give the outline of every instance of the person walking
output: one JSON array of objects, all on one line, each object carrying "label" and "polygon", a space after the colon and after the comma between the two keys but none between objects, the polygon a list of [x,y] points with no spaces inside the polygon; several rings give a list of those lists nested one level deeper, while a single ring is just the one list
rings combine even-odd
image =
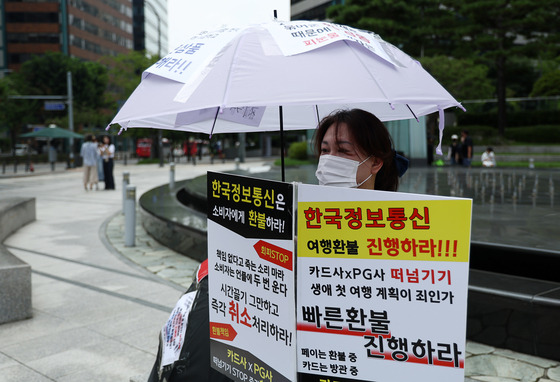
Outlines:
[{"label": "person walking", "polygon": [[105,186],[105,190],[114,190],[115,188],[113,173],[114,163],[115,146],[113,145],[109,136],[105,135],[103,138],[103,144],[100,148],[100,152],[103,159],[103,169]]},{"label": "person walking", "polygon": [[94,185],[97,191],[98,189],[98,181],[97,162],[99,155],[97,148],[97,144],[93,140],[93,135],[87,135],[84,142],[81,147],[80,154],[83,159],[83,166],[84,170],[83,175],[83,181],[85,190],[92,190]]}]

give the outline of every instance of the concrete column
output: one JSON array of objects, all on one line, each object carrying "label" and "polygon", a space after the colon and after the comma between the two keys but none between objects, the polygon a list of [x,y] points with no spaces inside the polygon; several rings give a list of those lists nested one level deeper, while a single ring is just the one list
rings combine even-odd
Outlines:
[{"label": "concrete column", "polygon": [[125,213],[125,235],[124,239],[126,247],[131,247],[135,246],[135,238],[136,216],[136,187],[132,185],[128,185],[126,188]]},{"label": "concrete column", "polygon": [[130,180],[130,174],[129,172],[125,172],[123,173],[122,192],[122,212],[124,215],[125,211],[126,191],[128,184],[129,186]]}]

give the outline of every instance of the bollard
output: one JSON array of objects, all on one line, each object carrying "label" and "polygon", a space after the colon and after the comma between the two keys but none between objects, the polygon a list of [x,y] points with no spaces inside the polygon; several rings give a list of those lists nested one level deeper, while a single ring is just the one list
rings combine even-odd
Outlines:
[{"label": "bollard", "polygon": [[169,188],[172,189],[175,187],[175,164],[176,163],[172,162],[170,164],[170,175]]},{"label": "bollard", "polygon": [[534,164],[534,160],[535,159],[531,158],[529,160],[529,167],[530,169],[534,169],[535,168]]},{"label": "bollard", "polygon": [[238,170],[240,169],[240,158],[238,157],[236,157],[234,161],[235,161],[235,169]]},{"label": "bollard", "polygon": [[125,152],[124,157],[124,164],[126,167],[127,163],[127,156],[128,156]]},{"label": "bollard", "polygon": [[135,238],[136,216],[136,187],[132,185],[128,185],[126,188],[126,196],[124,213],[125,215],[125,230],[124,241],[126,247],[131,247],[135,246]]},{"label": "bollard", "polygon": [[128,172],[123,172],[122,194],[122,212],[124,215],[125,211],[126,191],[128,184],[129,186],[130,180],[130,173]]}]

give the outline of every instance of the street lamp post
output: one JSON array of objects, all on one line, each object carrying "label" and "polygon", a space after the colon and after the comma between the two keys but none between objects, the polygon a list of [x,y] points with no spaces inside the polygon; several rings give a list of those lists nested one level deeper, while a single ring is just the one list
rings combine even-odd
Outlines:
[{"label": "street lamp post", "polygon": [[[68,115],[68,126],[70,131],[73,132],[74,130],[73,107],[73,102],[72,79],[72,73],[69,71],[67,71],[67,93]],[[72,136],[69,143],[70,149],[70,168],[75,168],[74,155],[74,139]]]}]

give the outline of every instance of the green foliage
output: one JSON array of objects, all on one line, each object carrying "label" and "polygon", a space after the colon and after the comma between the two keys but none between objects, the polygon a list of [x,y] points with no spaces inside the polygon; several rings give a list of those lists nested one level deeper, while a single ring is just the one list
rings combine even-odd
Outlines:
[{"label": "green foliage", "polygon": [[476,63],[471,59],[457,59],[445,56],[435,56],[433,57],[425,57],[420,60],[425,69],[445,87],[456,99],[461,100],[492,98],[494,93],[494,87],[491,82],[487,77],[488,67]]},{"label": "green foliage", "polygon": [[[108,84],[107,91],[105,96],[113,115],[117,113],[118,108],[126,101],[141,81],[141,76],[144,70],[145,70],[157,61],[157,57],[146,56],[145,52],[132,51],[126,54],[121,54],[114,57],[108,57],[104,58],[103,62],[110,67],[108,74]],[[150,137],[154,135],[154,129],[139,129],[135,128],[127,131],[127,136],[136,137]]]},{"label": "green foliage", "polygon": [[409,54],[418,57],[435,54],[444,50],[448,52],[452,50],[454,42],[448,38],[454,25],[454,14],[445,7],[440,6],[441,1],[429,0],[410,0],[406,1],[384,0],[348,0],[342,5],[335,5],[327,9],[327,17],[337,23],[349,25],[354,27],[371,31],[378,34],[385,40],[399,47]]},{"label": "green foliage", "polygon": [[301,141],[299,142],[295,142],[290,145],[288,151],[288,157],[292,159],[301,160],[305,160],[308,158],[307,151],[307,142],[305,141]]},{"label": "green foliage", "polygon": [[503,143],[503,138],[500,138],[497,134],[497,129],[494,127],[486,125],[466,125],[464,126],[450,126],[445,128],[444,133],[443,142],[443,146],[449,146],[451,143],[451,137],[454,133],[460,137],[460,135],[462,130],[467,130],[469,133],[475,144],[488,144],[497,145]]},{"label": "green foliage", "polygon": [[141,76],[144,70],[145,70],[157,61],[157,57],[146,56],[145,52],[131,51],[126,54],[121,54],[114,57],[108,57],[104,58],[103,62],[110,67],[109,72],[108,90],[112,101],[116,103],[122,103],[128,98],[139,84],[141,80]]},{"label": "green foliage", "polygon": [[560,95],[560,69],[557,69],[544,74],[534,83],[533,88],[531,92],[531,96],[555,96]]},{"label": "green foliage", "polygon": [[[511,127],[536,125],[545,124],[560,126],[560,112],[556,109],[550,110],[513,110],[508,112],[507,119],[508,128],[506,131]],[[472,112],[470,111],[466,113],[456,113],[459,126],[478,124],[485,124],[493,126],[498,126],[497,115],[495,111],[479,112]]]},{"label": "green foliage", "polygon": [[142,158],[144,159],[139,159],[137,163],[138,165],[149,164],[156,164],[160,163],[160,159],[158,158]]},{"label": "green foliage", "polygon": [[97,62],[85,62],[73,57],[69,57],[59,52],[49,52],[40,56],[35,56],[23,64],[18,72],[13,75],[16,76],[20,91],[26,94],[51,95],[67,95],[67,71],[72,72],[72,85],[74,106],[78,109],[88,108],[93,109],[98,109],[104,106],[103,96],[107,83],[107,68]]},{"label": "green foliage", "polygon": [[460,127],[456,126],[445,127],[442,145],[445,147],[451,144],[451,136],[454,134],[460,135],[461,130],[466,129],[476,145],[490,145],[495,146],[499,145],[522,144],[560,144],[560,128],[556,125],[532,125],[506,129],[505,137],[502,137],[497,134],[497,128],[486,125],[465,125]]},{"label": "green foliage", "polygon": [[7,131],[10,141],[11,142],[7,145],[13,148],[17,137],[21,132],[23,127],[26,123],[30,123],[34,121],[33,115],[29,111],[38,105],[39,105],[39,101],[32,100],[30,101],[15,100],[8,97],[12,96],[21,95],[17,90],[17,85],[13,74],[0,79],[0,131]]},{"label": "green foliage", "polygon": [[510,128],[506,130],[506,138],[519,142],[532,143],[560,144],[560,129],[558,125],[538,125],[538,126]]},{"label": "green foliage", "polygon": [[[75,58],[66,56],[58,52],[50,52],[40,56],[35,56],[23,64],[19,71],[12,73],[9,77],[13,87],[20,95],[48,95],[67,96],[67,72],[72,72],[72,84],[74,119],[75,127],[85,124],[98,123],[105,119],[100,112],[105,105],[104,98],[107,82],[107,67],[95,62],[85,62]],[[24,109],[25,113],[15,113],[10,122],[11,126],[22,126],[26,124],[42,124],[46,125],[53,123],[64,127],[68,127],[68,111],[44,111],[44,100],[14,100],[10,102],[18,108]],[[15,139],[20,132],[16,130],[13,139]]]},{"label": "green foliage", "polygon": [[[468,71],[458,71],[454,64],[447,74],[435,66],[444,65],[440,62],[433,63],[423,60],[433,72],[435,77],[451,87],[451,93],[460,98],[480,99],[489,93],[487,80],[477,83],[483,75],[475,64],[489,66],[488,77],[495,82],[493,96],[498,98],[498,130],[503,135],[506,118],[506,96],[527,96],[538,75],[534,68],[536,62],[557,57],[560,50],[558,23],[560,16],[560,2],[556,0],[439,0],[411,0],[407,1],[375,0],[347,0],[345,4],[331,7],[327,10],[328,17],[338,23],[346,24],[378,33],[385,40],[392,43],[411,55],[422,58],[442,55],[471,60]],[[471,90],[480,83],[479,94]],[[457,81],[450,81],[450,76],[457,76]],[[462,78],[465,74],[473,79]],[[470,80],[476,81],[471,85]]]}]

